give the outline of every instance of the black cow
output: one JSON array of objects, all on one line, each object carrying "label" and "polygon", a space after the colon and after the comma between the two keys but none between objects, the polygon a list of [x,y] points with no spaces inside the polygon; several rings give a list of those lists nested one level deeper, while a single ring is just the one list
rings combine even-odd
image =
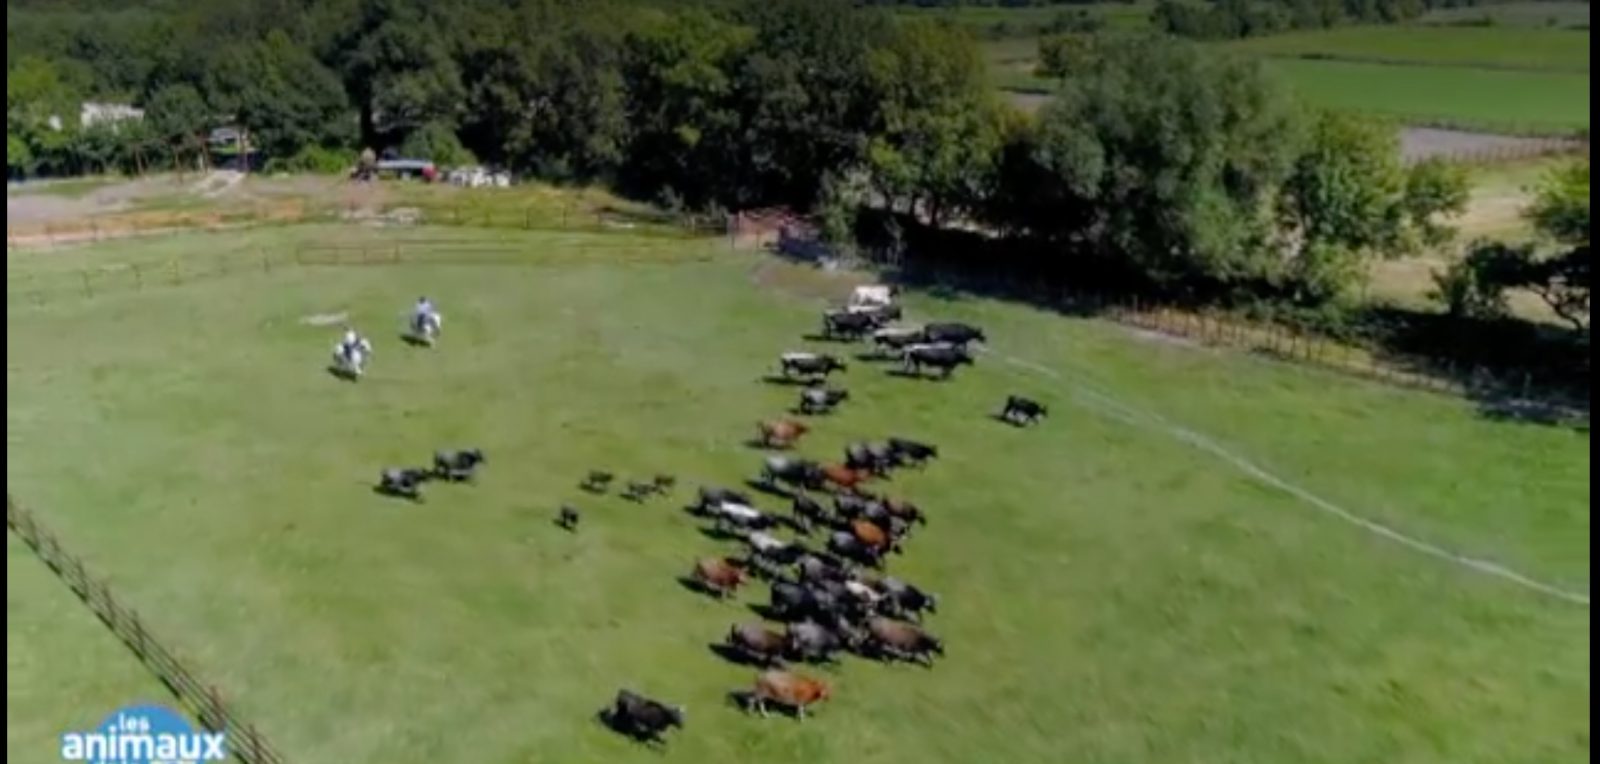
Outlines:
[{"label": "black cow", "polygon": [[935,323],[926,325],[924,332],[928,341],[949,343],[961,347],[973,341],[987,342],[985,334],[980,328],[962,323]]},{"label": "black cow", "polygon": [[848,368],[843,362],[828,354],[790,353],[780,357],[780,365],[783,375],[787,377],[793,374],[808,376],[820,375],[825,377],[835,371],[844,371]]},{"label": "black cow", "polygon": [[858,339],[881,325],[882,319],[872,314],[866,313],[831,311],[824,314],[823,321],[823,335],[831,338]]},{"label": "black cow", "polygon": [[578,510],[568,505],[562,505],[559,510],[557,520],[557,524],[564,529],[568,531],[575,531],[580,519],[580,515]]},{"label": "black cow", "polygon": [[848,574],[842,561],[827,554],[815,552],[808,552],[798,560],[797,567],[801,583],[814,583],[826,580],[844,580]]},{"label": "black cow", "polygon": [[1033,400],[1014,395],[1007,397],[1001,417],[1015,424],[1035,423],[1040,419],[1048,416],[1048,408]]},{"label": "black cow", "polygon": [[824,588],[828,581],[824,580],[815,585],[805,585],[784,581],[775,581],[771,586],[769,608],[775,616],[789,621],[810,620],[817,623],[836,624],[844,622],[848,610],[845,599],[837,592]]},{"label": "black cow", "polygon": [[434,468],[437,475],[448,480],[461,481],[472,479],[477,467],[486,463],[486,458],[482,449],[471,448],[458,451],[437,451],[434,456]]},{"label": "black cow", "polygon": [[902,459],[915,463],[919,463],[939,457],[937,446],[899,437],[889,437],[888,442],[888,448]]},{"label": "black cow", "polygon": [[645,697],[624,688],[619,691],[612,705],[602,713],[602,719],[615,730],[639,740],[659,744],[663,732],[670,727],[684,728],[685,710],[682,706],[668,705]]},{"label": "black cow", "polygon": [[930,366],[941,370],[941,376],[947,378],[957,366],[974,364],[972,357],[961,348],[954,346],[920,346],[912,348],[906,352],[905,359],[906,370],[921,375],[923,366]]},{"label": "black cow", "polygon": [[812,524],[829,524],[832,519],[828,512],[819,502],[802,494],[796,494],[793,499],[791,509],[794,518],[807,533]]},{"label": "black cow", "polygon": [[806,414],[813,414],[831,411],[838,404],[849,398],[849,392],[843,389],[813,387],[803,390],[800,395],[799,412]]},{"label": "black cow", "polygon": [[869,443],[859,442],[847,445],[845,452],[845,465],[853,469],[865,469],[879,475],[885,475],[892,467],[897,466],[899,461],[897,456],[891,448],[885,447],[877,447]]},{"label": "black cow", "polygon": [[777,456],[772,456],[764,460],[761,476],[762,481],[768,485],[774,485],[780,482],[809,489],[820,489],[823,484],[823,474],[819,465],[813,461]]},{"label": "black cow", "polygon": [[880,606],[886,610],[885,614],[897,617],[906,616],[919,620],[921,612],[937,613],[938,599],[936,595],[922,590],[911,584],[892,577],[886,577],[882,580],[880,588],[884,596],[880,601]]},{"label": "black cow", "polygon": [[421,499],[421,485],[429,479],[432,475],[429,470],[417,468],[386,468],[381,470],[378,486],[378,490],[386,494],[417,500]]}]

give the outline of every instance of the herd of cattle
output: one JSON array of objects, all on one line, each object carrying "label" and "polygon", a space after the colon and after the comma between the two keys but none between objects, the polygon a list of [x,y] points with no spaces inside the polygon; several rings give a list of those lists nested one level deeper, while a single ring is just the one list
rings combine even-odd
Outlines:
[{"label": "herd of cattle", "polygon": [[[889,437],[881,442],[850,443],[837,462],[820,462],[784,453],[766,455],[750,485],[788,500],[787,512],[758,509],[751,494],[724,487],[702,486],[687,510],[711,522],[706,534],[741,542],[742,552],[696,559],[683,584],[718,598],[728,598],[754,579],[768,584],[767,604],[757,611],[780,625],[751,621],[733,623],[715,650],[728,659],[761,667],[750,689],[733,694],[749,709],[766,716],[770,706],[785,709],[804,719],[808,708],[830,697],[831,687],[821,679],[792,670],[794,664],[833,663],[842,652],[876,660],[902,660],[928,665],[944,653],[944,643],[924,625],[924,616],[938,612],[938,595],[884,572],[888,557],[902,553],[915,528],[928,525],[928,516],[916,503],[868,491],[866,486],[898,469],[921,468],[939,457],[938,446],[902,437]],[[987,341],[981,328],[955,323],[937,323],[919,327],[890,327],[888,321],[900,318],[899,306],[884,304],[829,311],[822,317],[825,338],[854,341],[872,337],[878,358],[902,360],[907,374],[921,375],[922,366],[936,368],[947,378],[956,366],[973,364],[968,344]],[[669,728],[685,726],[685,709],[623,688],[600,716],[612,728],[642,741],[658,743]],[[846,390],[823,386],[830,374],[848,368],[842,360],[827,354],[790,352],[779,356],[781,376],[806,381],[796,413],[825,414],[850,396]],[[782,418],[757,423],[754,446],[789,450],[813,429],[806,421]],[[1035,422],[1049,413],[1041,403],[1012,395],[998,418],[1019,425]],[[570,529],[576,526],[577,510],[563,506],[556,522]],[[610,476],[596,473],[586,483],[610,481]]]}]

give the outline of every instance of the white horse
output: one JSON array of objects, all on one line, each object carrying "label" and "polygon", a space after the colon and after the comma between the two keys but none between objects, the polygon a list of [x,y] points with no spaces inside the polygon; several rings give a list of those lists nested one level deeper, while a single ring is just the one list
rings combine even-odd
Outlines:
[{"label": "white horse", "polygon": [[363,376],[365,364],[372,354],[372,348],[371,343],[363,337],[358,339],[353,343],[340,342],[335,345],[333,356],[334,367],[356,377]]},{"label": "white horse", "polygon": [[442,317],[438,312],[433,311],[415,313],[412,318],[411,330],[414,337],[430,345],[435,342],[442,328]]}]

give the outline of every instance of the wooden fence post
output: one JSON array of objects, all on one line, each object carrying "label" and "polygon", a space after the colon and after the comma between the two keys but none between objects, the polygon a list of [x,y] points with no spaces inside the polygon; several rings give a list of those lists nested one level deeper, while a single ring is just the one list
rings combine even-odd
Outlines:
[{"label": "wooden fence post", "polygon": [[172,274],[173,284],[176,285],[181,283],[181,275],[180,264],[178,260],[175,259],[171,261],[172,263]]},{"label": "wooden fence post", "polygon": [[90,298],[94,297],[89,277],[87,270],[80,270],[80,275],[83,286],[85,297]]}]

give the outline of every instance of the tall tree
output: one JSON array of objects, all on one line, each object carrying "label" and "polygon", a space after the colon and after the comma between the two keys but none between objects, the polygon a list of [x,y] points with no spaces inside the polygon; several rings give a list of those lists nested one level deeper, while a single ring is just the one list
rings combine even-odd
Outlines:
[{"label": "tall tree", "polygon": [[1001,226],[1063,245],[1075,245],[1167,287],[1269,276],[1276,259],[1265,245],[1269,231],[1266,203],[1297,154],[1299,123],[1287,94],[1254,63],[1205,51],[1192,44],[1152,38],[1107,39],[1091,70],[1066,81],[1058,97],[1039,112],[1037,128],[1006,151],[998,201],[1019,203],[990,209]]}]

